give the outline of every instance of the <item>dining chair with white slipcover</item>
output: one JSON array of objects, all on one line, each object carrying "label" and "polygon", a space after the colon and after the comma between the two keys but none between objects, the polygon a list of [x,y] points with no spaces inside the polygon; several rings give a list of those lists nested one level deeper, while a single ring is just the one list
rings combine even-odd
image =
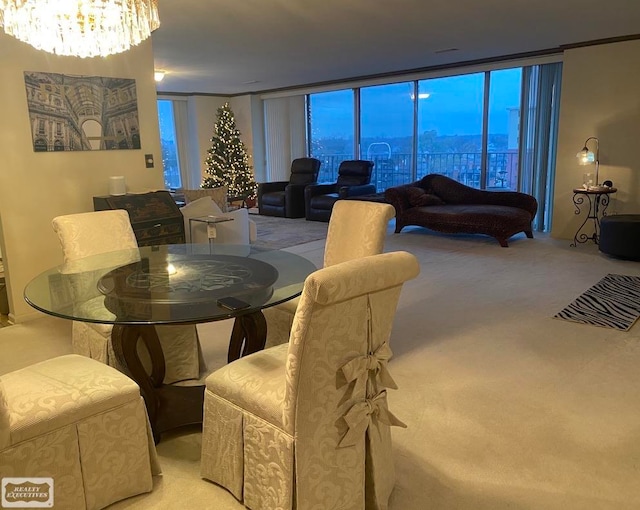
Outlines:
[{"label": "dining chair with white slipcover", "polygon": [[206,380],[201,463],[201,476],[224,487],[248,508],[255,510],[274,508],[284,509],[335,508],[358,510],[386,508],[395,480],[391,443],[390,425],[403,425],[387,408],[387,389],[396,387],[386,365],[392,354],[388,343],[403,283],[417,276],[419,271],[418,259],[406,252],[392,252],[352,260],[318,270],[307,277],[294,320],[289,342],[241,358],[212,373]]},{"label": "dining chair with white slipcover", "polygon": [[85,510],[101,509],[123,499],[153,490],[152,475],[161,474],[145,406],[137,384],[118,370],[84,356],[73,354],[50,359],[0,376],[0,481],[12,478],[51,478],[53,483],[52,492],[53,508]]},{"label": "dining chair with white slipcover", "polygon": [[[69,273],[83,270],[83,259],[89,256],[118,251],[122,251],[124,258],[121,263],[136,261],[138,245],[127,212],[120,209],[64,215],[53,218],[52,225],[61,243],[66,269]],[[176,382],[197,379],[206,371],[200,349],[196,327],[192,325],[163,325],[155,327],[165,359],[165,371],[164,384],[170,384]],[[72,347],[74,352],[97,360],[126,372],[115,355],[111,339],[113,324],[105,324],[74,321],[72,328]],[[96,288],[83,290],[95,293],[94,300],[104,300],[104,297]],[[126,260],[127,254],[124,250],[130,250],[130,260]],[[92,300],[87,300],[87,306],[91,306]]]},{"label": "dining chair with white slipcover", "polygon": [[[342,200],[335,203],[328,227],[324,253],[323,267],[358,258],[382,253],[386,236],[388,224],[395,214],[395,208],[388,204],[357,200]],[[267,322],[267,334],[266,347],[280,344],[289,340],[289,335],[299,298],[295,298],[278,305],[262,310]]]}]

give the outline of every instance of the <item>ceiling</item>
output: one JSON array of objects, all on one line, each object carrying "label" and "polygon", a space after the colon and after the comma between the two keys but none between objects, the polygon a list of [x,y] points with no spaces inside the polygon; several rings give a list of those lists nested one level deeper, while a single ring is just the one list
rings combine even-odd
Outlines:
[{"label": "ceiling", "polygon": [[157,87],[159,92],[220,94],[225,95],[245,94],[361,77],[420,69],[443,65],[547,50],[590,41],[640,34],[640,0],[456,0],[159,0],[161,27],[152,34],[155,68],[167,71],[165,78]]}]

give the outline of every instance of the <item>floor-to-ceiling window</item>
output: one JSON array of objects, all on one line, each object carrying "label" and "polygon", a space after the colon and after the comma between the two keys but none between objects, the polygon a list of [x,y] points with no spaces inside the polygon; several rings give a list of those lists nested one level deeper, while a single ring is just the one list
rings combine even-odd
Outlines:
[{"label": "floor-to-ceiling window", "polygon": [[522,84],[522,67],[504,70],[492,71],[489,76],[488,120],[486,162],[486,189],[518,190],[519,174],[520,114],[520,108]]},{"label": "floor-to-ceiling window", "polygon": [[372,181],[380,191],[412,180],[413,155],[414,105],[415,94],[413,81],[386,85],[364,87],[360,89],[360,157],[374,162]]},{"label": "floor-to-ceiling window", "polygon": [[163,165],[164,165],[164,173],[165,187],[169,189],[176,189],[182,186],[176,129],[173,100],[157,100]]},{"label": "floor-to-ceiling window", "polygon": [[309,95],[310,154],[324,161],[323,180],[331,180],[340,161],[354,157],[371,160],[375,163],[373,181],[380,191],[397,184],[406,183],[430,173],[441,173],[470,186],[483,189],[518,189],[518,153],[520,121],[520,100],[522,85],[522,68],[508,69],[343,90]]},{"label": "floor-to-ceiling window", "polygon": [[423,80],[418,82],[418,122],[417,139],[418,145],[417,174],[418,178],[431,173],[439,173],[450,177],[469,186],[480,187],[483,142],[484,72],[464,75]]},{"label": "floor-to-ceiling window", "polygon": [[[553,154],[556,127],[551,109],[557,109],[561,63],[499,69],[419,80],[308,94],[309,154],[323,161],[322,181],[332,181],[340,161],[352,157],[371,160],[375,163],[373,181],[380,192],[391,186],[410,182],[430,173],[444,174],[474,188],[494,190],[519,190],[534,194],[542,207],[540,216],[551,218],[549,191],[554,168],[553,158],[537,158],[541,162],[535,174],[535,184],[531,184],[531,171],[522,156],[530,153]],[[533,122],[530,118],[532,106],[521,106],[527,97],[550,98],[543,103],[550,113]],[[548,230],[551,226],[545,221],[539,228]],[[533,79],[529,77],[549,75],[549,79]],[[525,125],[528,129],[526,137],[522,134]],[[545,112],[543,107],[534,111]]]},{"label": "floor-to-ceiling window", "polygon": [[313,94],[308,97],[308,112],[309,156],[318,158],[321,162],[319,181],[324,182],[335,181],[339,164],[343,160],[353,159],[355,155],[355,130],[354,91],[350,89]]},{"label": "floor-to-ceiling window", "polygon": [[[373,181],[380,192],[392,186],[413,181],[431,173],[441,173],[479,189],[523,191],[534,195],[540,204],[535,228],[550,230],[558,104],[562,63],[554,62],[517,67],[509,67],[384,84],[378,83],[308,94],[301,92],[264,98],[265,136],[274,143],[266,143],[264,158],[269,171],[267,180],[286,180],[291,159],[308,155],[322,160],[319,182],[335,182],[340,162],[349,159],[369,159],[375,162]],[[189,146],[188,101],[182,98],[166,96],[158,98],[158,107],[166,188],[198,187],[200,183],[200,163]],[[266,108],[269,102],[281,102],[281,107]]]}]

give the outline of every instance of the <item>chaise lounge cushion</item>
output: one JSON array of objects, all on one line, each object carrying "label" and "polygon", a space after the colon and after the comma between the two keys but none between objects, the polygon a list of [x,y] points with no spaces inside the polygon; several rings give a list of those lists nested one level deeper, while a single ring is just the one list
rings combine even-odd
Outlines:
[{"label": "chaise lounge cushion", "polygon": [[409,203],[413,206],[421,206],[442,205],[446,203],[436,195],[428,193],[422,188],[418,187],[409,187],[407,191]]},{"label": "chaise lounge cushion", "polygon": [[475,233],[489,235],[497,239],[503,248],[508,246],[508,238],[517,233],[524,232],[529,238],[533,237],[531,223],[537,211],[537,200],[532,196],[524,193],[507,191],[503,192],[480,190],[469,187],[445,176],[437,174],[429,174],[418,181],[405,185],[390,188],[385,191],[385,199],[396,208],[396,233],[400,232],[404,226],[415,225],[446,233]]}]

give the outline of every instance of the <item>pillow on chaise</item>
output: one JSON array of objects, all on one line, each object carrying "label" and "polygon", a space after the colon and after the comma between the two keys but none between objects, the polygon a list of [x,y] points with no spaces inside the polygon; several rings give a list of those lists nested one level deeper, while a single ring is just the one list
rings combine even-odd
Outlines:
[{"label": "pillow on chaise", "polygon": [[446,203],[437,196],[432,194],[426,193],[424,189],[419,187],[409,187],[407,191],[407,197],[410,205],[416,207],[420,206],[441,205]]}]

